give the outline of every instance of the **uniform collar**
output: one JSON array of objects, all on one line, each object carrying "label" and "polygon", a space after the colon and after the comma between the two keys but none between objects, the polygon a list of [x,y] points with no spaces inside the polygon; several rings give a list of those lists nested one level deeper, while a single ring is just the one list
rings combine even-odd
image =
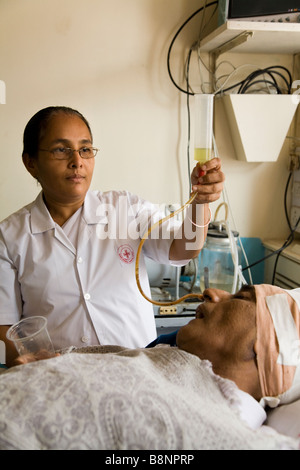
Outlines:
[{"label": "uniform collar", "polygon": [[103,217],[103,215],[99,215],[99,207],[101,203],[101,201],[99,198],[99,192],[97,191],[88,191],[85,198],[83,210],[83,219],[87,222],[85,223],[90,224],[107,223],[107,217]]},{"label": "uniform collar", "polygon": [[[52,229],[56,227],[56,224],[52,218],[45,204],[43,199],[43,195],[42,191],[41,191],[34,202],[31,211],[31,229],[33,234],[42,233]],[[83,210],[83,218],[87,224],[95,224],[101,222],[101,218],[97,213],[98,208],[101,203],[98,198],[96,192],[88,191],[85,198]]]},{"label": "uniform collar", "polygon": [[54,228],[56,224],[55,223],[50,214],[43,200],[43,195],[42,191],[41,191],[34,202],[31,211],[31,229],[33,234],[42,233]]}]

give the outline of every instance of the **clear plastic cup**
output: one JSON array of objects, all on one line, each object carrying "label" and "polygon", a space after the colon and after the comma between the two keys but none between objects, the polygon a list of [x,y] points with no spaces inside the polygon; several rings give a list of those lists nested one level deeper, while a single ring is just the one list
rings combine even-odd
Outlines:
[{"label": "clear plastic cup", "polygon": [[26,318],[11,326],[7,332],[6,335],[9,340],[13,341],[19,355],[30,354],[36,355],[41,354],[45,355],[45,357],[50,357],[55,356],[55,351],[47,329],[47,318],[40,316],[35,316]]}]

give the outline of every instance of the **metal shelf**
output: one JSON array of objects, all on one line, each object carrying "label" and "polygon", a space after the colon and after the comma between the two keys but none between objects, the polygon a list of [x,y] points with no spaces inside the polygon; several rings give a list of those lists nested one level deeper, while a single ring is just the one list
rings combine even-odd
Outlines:
[{"label": "metal shelf", "polygon": [[219,27],[201,41],[200,46],[200,51],[212,53],[217,56],[224,52],[232,51],[241,53],[288,54],[295,54],[300,53],[300,23],[289,23],[246,21],[229,20]]}]

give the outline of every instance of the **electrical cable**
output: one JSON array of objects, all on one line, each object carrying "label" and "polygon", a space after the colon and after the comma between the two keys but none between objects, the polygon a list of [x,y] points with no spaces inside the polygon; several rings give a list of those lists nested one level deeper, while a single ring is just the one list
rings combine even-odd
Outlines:
[{"label": "electrical cable", "polygon": [[[260,263],[281,252],[290,245],[293,240],[290,240],[291,236],[291,233],[289,236],[280,248],[274,251],[268,255],[250,264],[243,268],[242,267],[242,271],[251,268],[256,265]],[[299,224],[300,220],[300,216],[299,218],[294,229],[291,231],[294,232]]]},{"label": "electrical cable", "polygon": [[[197,10],[183,23],[174,36],[171,42],[168,50],[167,59],[167,67],[169,76],[172,82],[179,91],[183,93],[192,95],[195,93],[192,93],[187,90],[185,90],[179,86],[173,78],[170,66],[170,58],[172,49],[175,42],[178,36],[185,26],[199,13],[204,9],[204,7],[202,7]],[[205,5],[205,8],[210,7],[210,6],[218,4],[218,1],[216,0]]]},{"label": "electrical cable", "polygon": [[294,233],[300,221],[300,216],[294,228],[291,232],[289,236],[283,245],[275,254],[277,254],[276,259],[274,264],[272,280],[272,285],[274,285],[276,273],[277,266],[279,258],[283,250],[290,246],[291,244],[294,240]]},{"label": "electrical cable", "polygon": [[[284,91],[288,94],[290,94],[292,85],[292,77],[290,72],[285,66],[275,65],[263,69],[259,69],[253,72],[243,80],[240,81],[223,90],[223,85],[220,90],[215,91],[215,94],[224,93],[240,86],[238,93],[244,93],[255,84],[259,83],[263,83],[266,85],[272,85],[276,90],[279,95]],[[180,27],[174,36],[169,46],[167,58],[167,65],[169,76],[172,82],[179,91],[185,94],[192,95],[195,93],[189,90],[188,86],[186,90],[179,86],[174,79],[171,70],[170,63],[171,51],[178,36],[186,25],[199,13],[206,10],[206,8],[215,5],[216,7],[209,21],[211,20],[217,8],[218,2],[214,1],[209,3],[205,3],[205,5],[194,12]],[[269,82],[266,80],[254,81],[255,78],[268,73],[273,82]],[[286,89],[282,91],[282,90],[275,78],[274,74],[278,75],[285,83]],[[203,15],[200,31],[200,35],[202,34],[207,24],[203,28],[204,14]],[[283,70],[288,75],[288,79],[281,73],[276,70],[277,69]],[[201,42],[199,36],[199,40],[191,48],[191,49]],[[199,59],[199,48],[198,46],[198,61]]]},{"label": "electrical cable", "polygon": [[205,14],[207,3],[208,0],[205,0],[204,3],[203,8],[203,12],[201,20],[200,28],[199,33],[199,37],[198,41],[200,42],[200,40],[204,27],[204,22]]},{"label": "electrical cable", "polygon": [[[202,93],[211,93],[211,83],[209,82],[205,82],[203,78],[201,66],[203,66],[207,71],[212,78],[213,81],[214,74],[213,73],[205,63],[201,56],[200,51],[200,42],[205,35],[205,31],[206,29],[209,25],[218,9],[218,5],[215,5],[215,7],[212,12],[211,15],[205,24],[204,23],[204,19],[206,11],[207,1],[208,0],[205,0],[204,10],[203,12],[202,19],[197,45],[197,53],[198,63],[200,82],[200,88]],[[208,85],[209,87],[209,91],[205,91],[205,86]]]},{"label": "electrical cable", "polygon": [[[287,221],[288,224],[290,229],[290,233],[291,239],[289,243],[284,247],[284,249],[288,247],[294,240],[294,233],[297,228],[298,224],[299,224],[300,218],[298,220],[296,224],[294,230],[291,226],[291,225],[288,214],[287,207],[287,194],[289,185],[291,180],[292,172],[290,172],[288,178],[284,194],[284,208]],[[272,285],[274,285],[277,266],[280,255],[281,254],[283,250],[282,250],[277,254],[276,259],[274,264],[272,280]]]},{"label": "electrical cable", "polygon": [[[243,88],[243,92],[241,93],[245,94],[249,89],[250,88],[255,85],[260,83],[264,83],[266,85],[268,84],[275,88],[277,92],[277,94],[281,94],[281,91],[277,84],[265,79],[263,80],[258,80],[254,81]],[[254,92],[257,92],[257,90],[254,90]]]},{"label": "electrical cable", "polygon": [[[218,94],[225,93],[235,88],[239,87],[237,93],[242,94],[246,92],[254,83],[258,83],[255,80],[261,76],[268,75],[272,78],[272,82],[268,82],[266,79],[259,81],[266,84],[268,83],[273,85],[277,91],[278,94],[282,94],[284,91],[287,95],[291,93],[292,83],[292,77],[290,72],[285,66],[273,65],[275,66],[270,66],[263,69],[258,69],[251,73],[244,79],[224,89],[224,84],[220,89],[215,92],[216,96]],[[286,88],[282,89],[273,75],[277,75],[285,82]],[[283,70],[286,74],[288,78],[287,78],[281,73],[277,69]]]},{"label": "electrical cable", "polygon": [[273,274],[271,284],[274,285],[276,273],[278,261],[281,254],[283,250],[287,248],[294,240],[294,233],[292,233],[289,241],[285,243],[285,245],[283,249],[278,252],[276,257],[273,270]]},{"label": "electrical cable", "polygon": [[290,230],[292,230],[292,228],[289,217],[288,213],[287,204],[287,194],[289,186],[290,180],[291,180],[292,172],[290,172],[288,178],[287,183],[285,188],[284,197],[284,209],[287,222]]},{"label": "electrical cable", "polygon": [[242,271],[251,268],[256,265],[260,263],[265,260],[266,260],[275,255],[279,253],[279,254],[291,244],[294,238],[294,233],[296,230],[300,222],[300,217],[299,217],[294,227],[291,231],[291,232],[283,244],[280,248],[274,251],[268,255],[255,262],[250,265],[246,266],[247,267],[242,268]]}]

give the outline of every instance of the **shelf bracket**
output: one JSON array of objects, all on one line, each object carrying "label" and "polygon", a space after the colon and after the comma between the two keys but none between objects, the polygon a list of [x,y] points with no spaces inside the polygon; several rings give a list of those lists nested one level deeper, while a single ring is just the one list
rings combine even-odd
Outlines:
[{"label": "shelf bracket", "polygon": [[226,42],[220,46],[210,52],[216,61],[220,55],[229,51],[242,44],[247,41],[247,40],[253,36],[253,31],[245,31],[240,34],[234,38]]},{"label": "shelf bracket", "polygon": [[210,59],[210,68],[214,76],[216,69],[216,62],[220,55],[221,55],[248,41],[254,34],[254,32],[252,31],[244,31],[234,38],[224,43],[220,46],[214,49],[209,53]]}]

